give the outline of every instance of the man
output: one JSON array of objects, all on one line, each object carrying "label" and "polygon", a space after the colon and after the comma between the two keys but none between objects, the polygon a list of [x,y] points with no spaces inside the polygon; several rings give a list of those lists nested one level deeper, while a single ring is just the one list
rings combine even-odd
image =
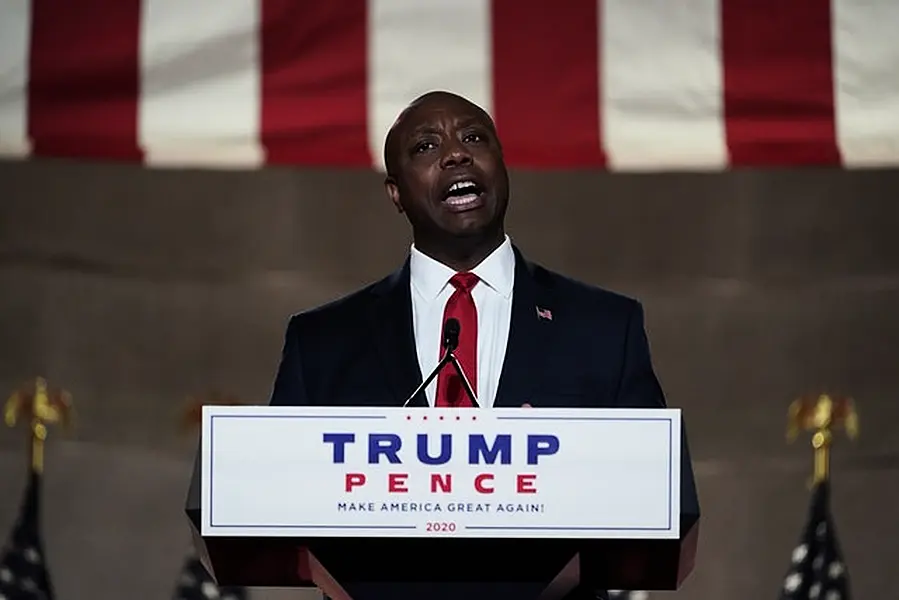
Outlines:
[{"label": "man", "polygon": [[[385,190],[394,207],[408,219],[414,236],[409,258],[396,273],[348,296],[290,319],[270,404],[275,405],[357,405],[400,406],[435,367],[441,356],[444,324],[452,317],[460,324],[457,354],[481,407],[665,407],[665,399],[652,367],[641,305],[635,300],[572,280],[527,261],[505,232],[504,222],[511,187],[494,121],[483,110],[460,96],[434,91],[415,100],[400,114],[387,136],[384,151],[386,169]],[[416,401],[434,406],[471,406],[471,401],[452,368],[447,367]],[[692,473],[686,473],[686,488],[692,491]]]}]

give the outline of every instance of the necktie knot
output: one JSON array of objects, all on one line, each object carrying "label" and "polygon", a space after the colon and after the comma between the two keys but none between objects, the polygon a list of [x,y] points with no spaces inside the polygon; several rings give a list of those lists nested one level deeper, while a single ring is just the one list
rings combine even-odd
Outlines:
[{"label": "necktie knot", "polygon": [[464,273],[457,273],[450,279],[450,283],[456,290],[467,293],[480,281],[479,277],[472,273],[466,272]]}]

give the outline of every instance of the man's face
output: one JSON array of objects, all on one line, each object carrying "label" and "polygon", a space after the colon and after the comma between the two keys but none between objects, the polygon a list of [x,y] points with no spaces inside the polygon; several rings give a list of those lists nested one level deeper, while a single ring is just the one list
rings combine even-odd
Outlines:
[{"label": "man's face", "polygon": [[392,202],[406,214],[417,238],[426,237],[431,239],[479,236],[501,230],[508,201],[509,183],[500,145],[491,121],[478,108],[461,98],[447,94],[429,97],[410,109],[395,132],[393,151],[396,168],[385,184]]}]

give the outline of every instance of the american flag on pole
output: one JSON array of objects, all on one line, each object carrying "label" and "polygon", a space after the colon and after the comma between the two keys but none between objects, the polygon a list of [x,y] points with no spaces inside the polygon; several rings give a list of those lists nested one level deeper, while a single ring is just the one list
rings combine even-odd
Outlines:
[{"label": "american flag on pole", "polygon": [[183,564],[172,600],[247,600],[249,596],[246,588],[236,587],[219,587],[211,577],[195,554],[190,553]]},{"label": "american flag on pole", "polygon": [[0,556],[0,600],[53,600],[54,594],[43,547],[40,519],[41,476],[32,470],[28,483],[21,508],[11,534]]},{"label": "american flag on pole", "polygon": [[830,492],[829,484],[825,481],[816,485],[813,495],[807,521],[798,543],[792,553],[791,564],[785,577],[779,597],[780,600],[851,600],[850,585],[847,569],[841,551],[830,510],[829,496]]},{"label": "american flag on pole", "polygon": [[1,0],[0,5],[0,154],[136,161],[151,166],[251,168],[269,164],[381,168],[384,134],[402,107],[417,95],[436,88],[456,92],[483,106],[495,117],[510,166],[545,169],[580,167],[614,170],[717,170],[746,166],[825,165],[852,167],[899,165],[899,35],[899,3],[894,0],[566,0],[562,3],[537,0],[151,0]]}]

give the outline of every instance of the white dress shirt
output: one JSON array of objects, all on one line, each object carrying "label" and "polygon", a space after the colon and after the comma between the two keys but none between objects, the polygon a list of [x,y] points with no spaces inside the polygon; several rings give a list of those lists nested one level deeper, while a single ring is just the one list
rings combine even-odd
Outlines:
[{"label": "white dress shirt", "polygon": [[[510,240],[508,235],[502,244],[471,271],[481,279],[471,291],[476,308],[478,319],[477,368],[477,396],[481,408],[492,408],[495,399],[504,360],[510,327],[515,269],[515,257]],[[445,305],[455,289],[449,282],[456,271],[417,250],[413,244],[411,249],[410,264],[411,291],[414,335],[419,363],[423,377],[427,377],[437,365],[440,358]],[[434,406],[437,381],[436,377],[426,389],[426,396],[430,405]]]}]

